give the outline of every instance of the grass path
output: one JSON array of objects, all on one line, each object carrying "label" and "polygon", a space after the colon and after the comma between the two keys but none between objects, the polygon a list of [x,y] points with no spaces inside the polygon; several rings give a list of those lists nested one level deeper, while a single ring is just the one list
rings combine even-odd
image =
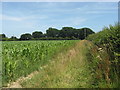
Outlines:
[{"label": "grass path", "polygon": [[8,87],[15,88],[13,87],[24,88],[85,88],[83,87],[87,88],[91,87],[91,82],[92,78],[91,73],[89,69],[89,65],[88,63],[87,56],[86,56],[89,49],[92,44],[89,42],[85,40],[81,40],[83,41],[78,42],[75,46],[70,48],[69,50],[62,53],[60,53],[55,57],[53,58],[52,62],[43,67],[41,67],[39,71],[33,73],[27,77],[17,81],[18,82],[15,82],[11,85]]},{"label": "grass path", "polygon": [[76,88],[89,87],[91,86],[91,82],[92,78],[90,74],[91,74],[88,66],[87,55],[86,57],[87,52],[90,47],[91,43],[90,43],[87,41],[83,40],[78,43],[73,47],[69,50],[63,53],[61,53],[52,60],[54,61],[50,63],[46,66],[45,66],[36,74],[30,79],[24,80],[25,81],[21,82],[21,86],[27,88],[62,88]]}]

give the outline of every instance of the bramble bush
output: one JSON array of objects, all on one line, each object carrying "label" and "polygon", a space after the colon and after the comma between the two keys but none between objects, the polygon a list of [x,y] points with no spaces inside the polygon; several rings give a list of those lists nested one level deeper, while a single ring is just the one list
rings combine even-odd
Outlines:
[{"label": "bramble bush", "polygon": [[102,31],[98,32],[99,33],[89,35],[86,39],[91,41],[100,48],[105,49],[109,55],[110,59],[109,58],[110,62],[110,72],[109,77],[111,81],[111,83],[117,83],[115,84],[119,86],[120,82],[119,79],[120,81],[120,24],[118,23],[116,24],[113,26],[114,25],[109,25],[109,27],[104,27]]}]

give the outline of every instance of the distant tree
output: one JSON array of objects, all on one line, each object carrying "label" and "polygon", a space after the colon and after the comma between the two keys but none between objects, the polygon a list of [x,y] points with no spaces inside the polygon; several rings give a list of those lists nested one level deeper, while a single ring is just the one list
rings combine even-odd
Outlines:
[{"label": "distant tree", "polygon": [[23,33],[20,37],[20,40],[31,40],[32,39],[32,35],[28,33],[24,34]]},{"label": "distant tree", "polygon": [[64,37],[70,37],[74,36],[74,35],[76,29],[72,27],[63,27],[60,32],[60,35],[58,36],[66,38]]},{"label": "distant tree", "polygon": [[47,34],[45,33],[44,32],[43,37],[47,37]]},{"label": "distant tree", "polygon": [[6,35],[4,34],[0,34],[0,38],[6,38]]},{"label": "distant tree", "polygon": [[0,34],[0,41],[6,41],[8,39],[5,34]]},{"label": "distant tree", "polygon": [[14,36],[11,36],[10,40],[14,41],[18,40],[18,38]]},{"label": "distant tree", "polygon": [[90,34],[96,33],[91,29],[89,28],[86,28],[87,30],[86,34],[87,32],[87,36]]},{"label": "distant tree", "polygon": [[48,28],[50,29],[46,30],[46,35],[49,37],[58,37],[59,35],[59,30],[55,28]]},{"label": "distant tree", "polygon": [[36,31],[32,33],[32,37],[35,38],[39,38],[43,37],[43,33],[39,31]]},{"label": "distant tree", "polygon": [[84,28],[80,29],[82,30],[82,39],[84,39],[89,35],[95,33],[94,31],[89,28]]},{"label": "distant tree", "polygon": [[74,38],[80,39],[79,38],[81,32],[80,31],[82,30],[78,29],[75,29],[73,33]]},{"label": "distant tree", "polygon": [[84,28],[78,29],[71,27],[64,27],[60,30],[59,30],[55,28],[49,28],[45,31],[47,32],[43,34],[41,31],[36,31],[32,33],[32,35],[28,33],[22,34],[19,39],[16,38],[18,37],[12,36],[11,38],[7,38],[5,34],[0,34],[0,40],[5,41],[12,40],[68,40],[75,39],[73,40],[77,39],[81,39],[81,40],[86,38],[89,34],[91,34],[96,33],[89,28]]},{"label": "distant tree", "polygon": [[84,33],[82,29],[77,29],[76,32],[76,38],[78,38],[82,40],[83,38],[84,40]]}]

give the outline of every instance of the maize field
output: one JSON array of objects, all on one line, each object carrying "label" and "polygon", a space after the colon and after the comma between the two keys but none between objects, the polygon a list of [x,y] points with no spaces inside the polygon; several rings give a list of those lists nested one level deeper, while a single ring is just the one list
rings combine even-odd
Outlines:
[{"label": "maize field", "polygon": [[77,41],[71,40],[64,40],[62,41],[10,41],[2,42],[2,78],[3,86],[4,86],[12,81],[14,81],[18,78],[22,76],[26,76],[34,71],[41,69],[39,68],[46,64],[51,60],[51,58],[55,57],[56,54],[60,52],[62,52],[66,50],[70,47],[74,45]]}]

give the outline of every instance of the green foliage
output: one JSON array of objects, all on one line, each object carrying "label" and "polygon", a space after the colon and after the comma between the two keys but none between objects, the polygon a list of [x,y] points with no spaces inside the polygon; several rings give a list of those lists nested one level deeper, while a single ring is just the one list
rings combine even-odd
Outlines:
[{"label": "green foliage", "polygon": [[90,48],[92,46],[90,42],[86,41],[80,41],[73,46],[63,52],[59,53],[51,62],[44,67],[42,67],[38,73],[34,75],[31,79],[28,79],[20,83],[21,84],[23,88],[92,88],[91,82],[94,78],[94,77],[92,78],[91,72],[89,68],[89,62],[86,60],[87,58],[86,54],[87,52]]},{"label": "green foliage", "polygon": [[6,38],[6,35],[4,34],[0,34],[0,38]]},{"label": "green foliage", "polygon": [[1,34],[0,37],[1,37],[0,40],[4,41],[8,41],[23,40],[70,40],[81,39],[81,40],[85,39],[85,36],[86,38],[89,34],[93,34],[95,32],[93,31],[89,28],[75,29],[77,28],[69,27],[64,27],[60,30],[59,30],[55,28],[49,28],[48,31],[47,29],[45,34],[44,34],[40,31],[36,31],[32,33],[32,35],[28,33],[22,34],[18,40],[17,38],[12,36],[11,38],[8,38],[4,35],[6,34]]},{"label": "green foliage", "polygon": [[109,76],[111,80],[111,82],[115,82],[113,83],[117,82],[119,84],[117,84],[119,87],[120,70],[120,24],[115,24],[114,26],[110,25],[108,26],[110,27],[106,27],[101,31],[95,34],[89,35],[86,39],[91,41],[95,43],[98,47],[105,48],[110,57],[110,61],[111,65],[110,67],[111,73],[110,71],[110,76]]},{"label": "green foliage", "polygon": [[10,38],[9,37],[9,41],[17,41],[19,39],[17,37],[13,36]]},{"label": "green foliage", "polygon": [[5,34],[0,34],[0,41],[4,41],[8,40],[8,39]]},{"label": "green foliage", "polygon": [[67,48],[73,45],[74,45],[75,42],[78,42],[76,41],[15,41],[11,42],[3,42],[2,45],[3,50],[2,51],[2,59],[3,63],[2,67],[3,75],[3,85],[5,85],[5,84],[15,80],[20,77],[23,76],[25,76],[36,70],[37,70],[42,66],[51,60],[51,58],[57,54],[58,52],[66,50]]},{"label": "green foliage", "polygon": [[94,33],[91,29],[87,28],[76,29],[72,27],[63,27],[60,31],[60,35],[59,36],[64,38],[67,37],[72,39],[72,37],[74,37],[82,40],[86,38],[84,37],[86,37],[90,34],[93,34]]},{"label": "green foliage", "polygon": [[40,38],[43,37],[43,33],[38,31],[36,31],[32,33],[32,37],[36,39],[36,38]]},{"label": "green foliage", "polygon": [[47,37],[58,37],[59,33],[59,30],[54,28],[48,28],[50,29],[46,30]]},{"label": "green foliage", "polygon": [[20,37],[20,40],[31,40],[32,39],[32,35],[28,33],[24,34],[23,33]]}]

